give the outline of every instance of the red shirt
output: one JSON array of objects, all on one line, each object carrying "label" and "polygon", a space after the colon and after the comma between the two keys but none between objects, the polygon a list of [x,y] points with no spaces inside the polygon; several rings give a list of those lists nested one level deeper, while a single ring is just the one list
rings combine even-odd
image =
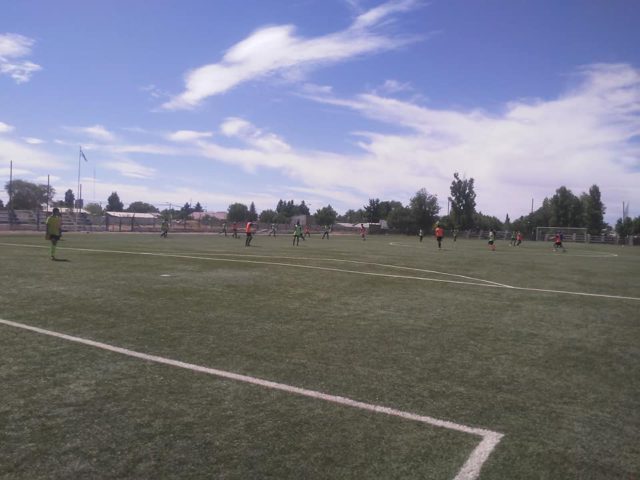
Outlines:
[{"label": "red shirt", "polygon": [[249,221],[246,225],[246,233],[251,233],[251,231],[252,223],[250,222]]},{"label": "red shirt", "polygon": [[435,230],[435,233],[436,237],[443,237],[444,235],[444,231],[441,227],[437,227]]}]

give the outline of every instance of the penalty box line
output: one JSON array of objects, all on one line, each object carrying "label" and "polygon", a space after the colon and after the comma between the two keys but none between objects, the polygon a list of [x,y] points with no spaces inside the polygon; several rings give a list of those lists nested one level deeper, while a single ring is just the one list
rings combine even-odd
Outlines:
[{"label": "penalty box line", "polygon": [[474,480],[478,478],[481,468],[504,435],[490,430],[471,427],[453,422],[416,414],[378,405],[362,402],[348,398],[284,384],[249,376],[193,364],[158,356],[143,353],[83,338],[11,321],[0,319],[0,324],[49,336],[148,361],[189,370],[231,380],[237,381],[297,395],[363,410],[387,415],[481,437],[481,441],[472,452],[453,480]]}]

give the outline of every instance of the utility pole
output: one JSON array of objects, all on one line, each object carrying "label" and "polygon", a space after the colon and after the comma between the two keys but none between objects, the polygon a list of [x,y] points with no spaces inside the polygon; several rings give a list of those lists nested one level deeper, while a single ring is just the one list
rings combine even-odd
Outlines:
[{"label": "utility pole", "polygon": [[14,229],[13,228],[13,216],[12,187],[12,167],[13,163],[14,162],[10,161],[10,171],[9,192],[9,204],[10,206],[8,211],[9,215],[9,220],[10,230]]}]

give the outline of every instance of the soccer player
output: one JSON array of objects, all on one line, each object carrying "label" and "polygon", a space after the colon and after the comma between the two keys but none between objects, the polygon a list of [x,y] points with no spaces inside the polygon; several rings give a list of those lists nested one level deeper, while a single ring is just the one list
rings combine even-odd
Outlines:
[{"label": "soccer player", "polygon": [[269,236],[273,235],[275,239],[276,235],[276,227],[275,223],[272,223],[271,226],[270,231],[268,235]]},{"label": "soccer player", "polygon": [[304,230],[304,237],[308,237],[310,238],[311,233],[308,225],[305,225]]},{"label": "soccer player", "polygon": [[422,228],[420,228],[418,234],[420,243],[422,243],[424,234]]},{"label": "soccer player", "polygon": [[297,222],[294,228],[293,241],[293,245],[295,246],[299,246],[299,241],[302,236],[302,227],[299,222]]},{"label": "soccer player", "polygon": [[516,231],[512,231],[511,235],[510,246],[516,246]]},{"label": "soccer player", "polygon": [[435,233],[436,238],[439,250],[440,248],[441,250],[442,240],[444,236],[444,229],[438,224],[436,224]]},{"label": "soccer player", "polygon": [[458,233],[458,229],[456,228],[454,228],[453,233],[453,242],[455,243],[457,239]]},{"label": "soccer player", "polygon": [[225,222],[223,222],[222,227],[222,232],[220,233],[223,233],[226,238],[227,234],[227,223]]},{"label": "soccer player", "polygon": [[366,239],[366,229],[363,224],[364,223],[361,223],[360,230],[360,235],[363,241],[367,240]]},{"label": "soccer player", "polygon": [[522,242],[523,238],[523,236],[521,232],[519,231],[517,231],[516,238],[516,246],[520,246]]},{"label": "soccer player", "polygon": [[232,225],[232,237],[235,238],[239,238],[237,232],[237,224],[235,221]]},{"label": "soccer player", "polygon": [[166,219],[162,221],[161,228],[161,232],[160,236],[166,239],[168,235],[169,225],[167,220]]},{"label": "soccer player", "polygon": [[253,223],[251,222],[247,222],[246,227],[246,234],[245,247],[249,247],[252,239],[252,231]]},{"label": "soccer player", "polygon": [[326,238],[325,237],[325,235],[327,239],[329,239],[330,227],[329,225],[325,225],[324,228],[324,232],[321,238],[322,239]]},{"label": "soccer player", "polygon": [[488,244],[491,250],[494,251],[496,250],[495,243],[495,236],[496,234],[494,229],[491,229],[489,233],[489,239]]},{"label": "soccer player", "polygon": [[557,232],[555,236],[554,243],[554,251],[556,251],[556,252],[561,248],[563,252],[567,252],[563,245],[563,235],[561,232]]},{"label": "soccer player", "polygon": [[60,239],[62,235],[62,219],[59,208],[54,208],[51,216],[47,219],[46,224],[46,231],[45,238],[51,242],[50,253],[51,260],[56,260],[55,254],[57,243]]}]

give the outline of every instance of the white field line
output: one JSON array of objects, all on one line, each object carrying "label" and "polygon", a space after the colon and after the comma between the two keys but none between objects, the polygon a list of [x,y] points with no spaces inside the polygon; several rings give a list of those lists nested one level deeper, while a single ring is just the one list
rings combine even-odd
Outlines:
[{"label": "white field line", "polygon": [[[73,251],[148,256],[155,256],[169,258],[179,258],[232,263],[247,263],[252,264],[281,266],[295,268],[328,271],[368,276],[403,279],[462,285],[468,285],[487,288],[502,288],[513,290],[568,295],[615,299],[625,300],[640,301],[640,297],[635,297],[615,295],[547,289],[528,287],[520,287],[494,283],[484,283],[439,279],[405,275],[399,275],[357,271],[337,268],[264,261],[235,259],[174,254],[165,253],[143,252],[64,247],[57,247],[61,249]],[[0,245],[33,248],[48,248],[47,246],[1,243]]]},{"label": "white field line", "polygon": [[[612,258],[619,257],[619,254],[606,252],[594,252],[592,253],[571,253],[568,255],[561,255],[565,258],[577,257],[600,258]],[[522,249],[518,248],[518,255],[535,256],[547,256],[550,254],[544,253],[527,251],[526,248]],[[397,242],[389,242],[389,245],[394,246],[417,249],[422,247],[417,246],[405,244]],[[510,250],[499,250],[494,253],[503,253]],[[432,250],[427,253],[432,253],[438,250]],[[456,249],[457,253],[462,253],[462,250],[457,250]]]},{"label": "white field line", "polygon": [[206,367],[139,352],[99,342],[10,321],[0,319],[1,324],[90,346],[101,349],[144,360],[207,374],[227,379],[246,383],[337,404],[371,412],[384,414],[481,437],[481,442],[472,452],[453,480],[473,480],[478,477],[482,466],[504,435],[490,430],[471,427],[453,422],[416,414],[378,405],[366,403],[339,396],[329,394],[261,379],[254,377]]},{"label": "white field line", "polygon": [[299,257],[272,255],[253,255],[219,252],[190,252],[188,253],[175,253],[181,255],[202,255],[211,257],[216,256],[251,258],[282,259],[291,260],[299,260],[322,261],[348,263],[363,265],[377,266],[387,268],[427,273],[432,273],[440,275],[466,279],[508,288],[511,286],[504,284],[484,279],[438,271],[425,269],[388,264],[342,259],[318,257]]}]

